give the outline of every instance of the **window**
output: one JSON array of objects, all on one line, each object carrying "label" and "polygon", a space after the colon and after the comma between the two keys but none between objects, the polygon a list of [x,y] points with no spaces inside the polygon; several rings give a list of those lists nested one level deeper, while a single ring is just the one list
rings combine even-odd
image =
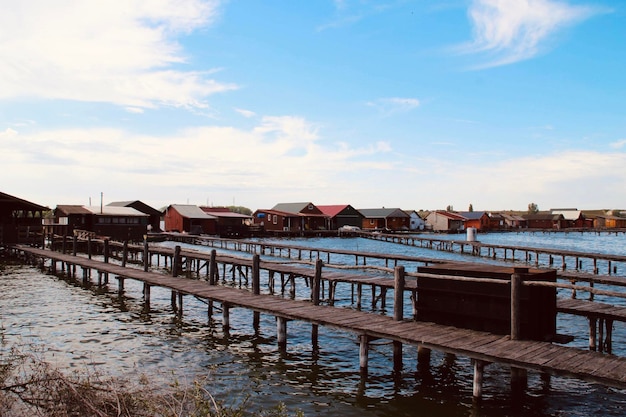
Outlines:
[{"label": "window", "polygon": [[274,215],[273,220],[273,224],[277,224],[277,222],[278,216],[276,215]]}]

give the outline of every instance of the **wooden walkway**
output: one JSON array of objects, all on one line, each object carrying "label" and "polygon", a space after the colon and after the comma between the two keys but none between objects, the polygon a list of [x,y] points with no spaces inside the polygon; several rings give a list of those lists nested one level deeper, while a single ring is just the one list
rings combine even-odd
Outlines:
[{"label": "wooden walkway", "polygon": [[[167,288],[177,293],[181,302],[183,294],[190,295],[221,303],[226,324],[229,308],[240,307],[277,317],[278,341],[286,344],[286,327],[288,319],[308,322],[316,326],[327,326],[358,334],[360,341],[360,362],[362,370],[367,368],[368,343],[373,339],[380,338],[394,341],[394,368],[397,360],[401,361],[401,343],[469,357],[474,360],[474,396],[480,398],[483,367],[490,362],[508,365],[515,369],[522,369],[577,378],[605,385],[626,389],[626,358],[538,341],[511,340],[511,337],[424,322],[420,322],[327,305],[317,305],[307,300],[295,300],[264,294],[256,294],[248,290],[209,284],[207,281],[182,278],[142,270],[31,247],[17,247],[17,251],[25,256],[52,260],[51,269],[56,269],[56,262],[61,262],[68,266],[77,265],[85,270],[94,270],[115,275],[121,280],[132,279],[143,282],[149,302],[149,289],[151,285]],[[400,358],[395,357],[396,346],[400,346]]]},{"label": "wooden walkway", "polygon": [[[517,251],[524,254],[523,261],[529,264],[534,262],[535,266],[539,266],[541,256],[544,263],[551,267],[559,267],[558,263],[555,263],[555,259],[561,258],[560,268],[563,272],[568,269],[577,271],[583,268],[583,259],[592,262],[592,272],[597,275],[601,269],[598,261],[603,261],[608,275],[617,274],[617,264],[626,265],[626,256],[618,255],[593,254],[575,251],[566,251],[557,249],[489,244],[476,241],[445,239],[426,237],[421,237],[414,235],[361,233],[359,237],[411,246],[448,252],[452,252],[493,259],[514,260]],[[568,258],[573,264],[573,268],[567,264]]]}]

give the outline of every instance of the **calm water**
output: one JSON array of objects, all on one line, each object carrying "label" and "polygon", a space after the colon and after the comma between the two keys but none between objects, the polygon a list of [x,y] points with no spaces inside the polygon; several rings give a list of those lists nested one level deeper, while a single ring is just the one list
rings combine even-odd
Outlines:
[{"label": "calm water", "polygon": [[[291,410],[302,409],[306,415],[361,416],[585,416],[593,414],[608,416],[626,416],[626,392],[570,379],[553,377],[548,385],[538,374],[529,373],[529,387],[522,401],[513,401],[510,396],[508,368],[491,365],[486,369],[483,407],[477,412],[471,408],[472,370],[469,360],[462,357],[452,358],[433,352],[429,374],[417,370],[416,348],[404,346],[404,367],[401,376],[392,373],[392,347],[384,341],[377,341],[370,350],[370,367],[368,377],[362,380],[358,371],[358,343],[355,335],[319,327],[319,352],[313,349],[311,343],[311,325],[289,321],[287,353],[277,350],[275,318],[262,314],[258,334],[252,327],[252,312],[241,309],[231,310],[231,329],[224,333],[219,313],[209,320],[204,302],[185,296],[184,316],[180,319],[171,311],[169,291],[153,287],[150,313],[144,313],[141,285],[127,279],[123,296],[119,296],[115,278],[106,289],[89,288],[44,274],[29,266],[1,265],[0,270],[0,322],[4,335],[4,347],[18,342],[43,351],[46,358],[64,368],[79,368],[90,366],[115,375],[149,375],[155,382],[182,381],[209,375],[209,392],[228,403],[238,403],[248,397],[252,408],[267,408],[282,400]],[[626,255],[626,236],[511,234],[478,235],[482,242],[588,251]],[[284,243],[324,247],[477,261],[463,256],[361,239],[328,239],[290,240]],[[585,320],[567,317],[558,321],[559,332],[578,335],[573,344],[585,348],[587,327]],[[623,355],[626,339],[622,323],[616,323],[613,347]],[[338,305],[350,305],[350,296],[338,287]],[[297,297],[306,298],[306,288],[300,283]],[[449,238],[463,239],[461,234]]]}]

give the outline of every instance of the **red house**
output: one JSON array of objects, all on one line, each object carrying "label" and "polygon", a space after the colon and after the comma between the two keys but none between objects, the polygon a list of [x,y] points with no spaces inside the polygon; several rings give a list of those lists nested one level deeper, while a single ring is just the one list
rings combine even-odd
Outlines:
[{"label": "red house", "polygon": [[353,226],[361,228],[362,226],[363,214],[350,205],[344,205],[320,205],[316,206],[321,210],[321,212],[327,216],[328,222],[327,228],[330,230],[336,230],[343,226]]},{"label": "red house", "polygon": [[181,205],[175,204],[167,207],[164,218],[165,232],[184,232],[194,234],[216,234],[217,228],[217,217],[204,212],[200,207],[193,205]]},{"label": "red house", "polygon": [[465,218],[464,225],[465,229],[472,227],[478,230],[486,230],[490,228],[490,217],[486,212],[480,211],[473,212],[467,211],[465,212],[458,212],[457,214]]}]

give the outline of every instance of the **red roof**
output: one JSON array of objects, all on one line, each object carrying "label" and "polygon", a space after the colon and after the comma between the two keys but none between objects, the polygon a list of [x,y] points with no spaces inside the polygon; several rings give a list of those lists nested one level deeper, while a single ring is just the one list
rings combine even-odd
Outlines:
[{"label": "red roof", "polygon": [[324,214],[331,217],[335,217],[337,215],[342,211],[349,206],[346,204],[342,204],[344,205],[317,205],[316,207]]}]

